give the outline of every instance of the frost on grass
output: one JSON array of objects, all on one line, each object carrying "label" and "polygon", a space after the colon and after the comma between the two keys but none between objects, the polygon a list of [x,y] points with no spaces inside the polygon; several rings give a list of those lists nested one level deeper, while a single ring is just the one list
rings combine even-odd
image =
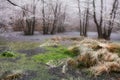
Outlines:
[{"label": "frost on grass", "polygon": [[51,40],[48,41],[40,45],[39,47],[55,47],[59,46],[59,43]]}]

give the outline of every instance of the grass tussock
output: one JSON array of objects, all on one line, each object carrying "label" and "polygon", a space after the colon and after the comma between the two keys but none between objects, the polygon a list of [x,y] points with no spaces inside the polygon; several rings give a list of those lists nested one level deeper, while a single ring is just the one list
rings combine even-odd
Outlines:
[{"label": "grass tussock", "polygon": [[56,47],[60,46],[59,42],[50,40],[48,40],[48,41],[40,45],[39,47]]},{"label": "grass tussock", "polygon": [[105,72],[109,73],[110,72],[120,72],[120,58],[119,54],[120,46],[119,44],[111,43],[107,42],[109,43],[105,43],[97,40],[88,39],[86,39],[84,40],[79,42],[74,46],[70,47],[68,50],[76,54],[80,54],[76,56],[77,57],[73,59],[68,61],[68,66],[72,66],[74,65],[77,67],[75,68],[83,69],[81,68],[86,68],[90,70],[94,75],[99,75]]},{"label": "grass tussock", "polygon": [[20,78],[24,75],[24,72],[21,70],[16,70],[12,71],[7,71],[2,75],[0,79],[3,80],[14,80]]}]

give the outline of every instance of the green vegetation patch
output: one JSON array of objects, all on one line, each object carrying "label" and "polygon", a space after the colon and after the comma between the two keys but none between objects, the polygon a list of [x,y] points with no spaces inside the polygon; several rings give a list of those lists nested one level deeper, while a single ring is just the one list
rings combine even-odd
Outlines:
[{"label": "green vegetation patch", "polygon": [[57,46],[59,47],[46,47],[46,48],[48,51],[46,53],[42,54],[40,54],[33,56],[33,59],[38,62],[44,62],[45,63],[51,61],[49,60],[54,60],[52,61],[56,60],[60,60],[65,58],[74,57],[74,55],[70,52],[67,50],[68,49],[62,46]]},{"label": "green vegetation patch", "polygon": [[1,53],[0,54],[1,59],[2,58],[6,58],[4,57],[9,58],[12,57],[10,58],[18,57],[20,55],[16,53],[11,51],[6,51]]},{"label": "green vegetation patch", "polygon": [[[28,75],[25,76],[30,80],[52,80],[54,79],[51,79],[55,77],[49,74],[47,69],[48,69],[46,65],[34,62],[34,61],[29,59],[25,57],[22,57],[21,59],[16,62],[5,61],[1,61],[0,64],[1,71],[0,76],[1,77],[5,72],[9,71],[13,71],[13,70],[17,71],[18,70],[22,71],[27,72]],[[33,74],[29,73],[29,71],[34,73]],[[24,77],[22,77],[24,80],[25,75]]]}]

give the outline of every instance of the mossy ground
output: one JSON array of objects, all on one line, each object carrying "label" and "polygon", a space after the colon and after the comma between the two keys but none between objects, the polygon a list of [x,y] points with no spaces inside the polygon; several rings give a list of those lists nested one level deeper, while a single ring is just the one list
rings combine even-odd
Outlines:
[{"label": "mossy ground", "polygon": [[43,54],[39,54],[32,57],[32,59],[36,61],[37,62],[41,62],[46,63],[50,61],[51,60],[55,61],[67,58],[74,57],[74,55],[70,52],[67,50],[68,49],[62,46],[57,46],[59,47],[45,47],[47,51],[47,52]]},{"label": "mossy ground", "polygon": [[[61,60],[69,57],[73,57],[73,55],[69,54],[71,53],[66,50],[68,49],[62,46],[54,47],[43,47],[47,50],[46,51],[45,53],[39,53],[36,55],[31,56],[27,56],[27,54],[22,54],[17,52],[17,51],[22,49],[26,50],[29,49],[33,49],[39,47],[40,43],[36,42],[9,42],[11,43],[7,43],[8,48],[9,46],[10,51],[7,51],[6,54],[9,55],[10,55],[10,57],[8,56],[2,56],[2,53],[0,53],[1,54],[0,57],[0,77],[2,77],[2,74],[7,71],[14,70],[32,71],[36,73],[37,74],[34,74],[32,78],[28,80],[51,80],[56,79],[54,80],[59,80],[59,78],[55,76],[48,73],[48,67],[45,63],[49,62],[51,60],[55,61],[57,60]],[[3,46],[3,45],[4,44],[0,45]],[[5,45],[6,47],[6,44]],[[12,55],[14,56],[11,56]]]}]

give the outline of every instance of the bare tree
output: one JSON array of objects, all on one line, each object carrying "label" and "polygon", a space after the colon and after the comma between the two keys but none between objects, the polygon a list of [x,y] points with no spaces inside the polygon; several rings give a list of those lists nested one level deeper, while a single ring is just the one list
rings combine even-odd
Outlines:
[{"label": "bare tree", "polygon": [[89,26],[89,14],[90,10],[89,12],[90,7],[90,3],[89,0],[86,0],[86,4],[85,15],[85,25],[82,26],[84,26],[83,29],[83,35],[86,36],[87,36],[87,30]]},{"label": "bare tree", "polygon": [[78,1],[78,4],[79,13],[80,25],[80,35],[82,36],[83,35],[82,32],[82,24],[81,11],[81,6],[80,5],[81,1],[80,0],[76,0]]},{"label": "bare tree", "polygon": [[7,27],[4,23],[0,22],[0,33],[6,32],[7,31]]},{"label": "bare tree", "polygon": [[51,32],[49,33],[54,34],[56,33],[57,24],[59,13],[59,12],[61,8],[61,3],[58,2],[58,0],[54,3],[56,4],[51,4],[51,6],[53,13],[54,21],[53,19],[53,23],[52,27],[53,25]]},{"label": "bare tree", "polygon": [[[32,13],[26,12],[24,9],[23,12],[24,24],[25,24],[24,27],[24,34],[27,35],[33,35],[35,30],[35,22],[36,24],[35,17],[35,12],[36,8],[34,4],[32,7],[33,8],[30,8],[31,9],[32,9],[33,12]],[[26,5],[25,8],[26,9],[28,9],[29,10],[29,6],[30,5]],[[33,3],[34,3],[34,2],[33,1]]]},{"label": "bare tree", "polygon": [[16,6],[26,11],[30,12],[32,11],[30,11],[19,5],[18,5],[10,0],[7,0],[8,2],[14,6]]},{"label": "bare tree", "polygon": [[[90,6],[90,1],[89,0],[85,0],[84,4],[86,5],[84,6],[84,11],[81,10],[81,0],[77,0],[77,3],[78,3],[78,10],[79,10],[79,20],[80,20],[80,36],[85,36],[86,37],[87,36],[87,29],[89,25],[89,10],[90,8],[89,7]],[[82,13],[83,12],[83,13]]]},{"label": "bare tree", "polygon": [[[7,0],[8,2],[14,6],[16,6],[22,9],[23,13],[23,16],[24,20],[23,18],[24,22],[24,27],[23,25],[24,29],[24,34],[27,35],[33,35],[35,30],[35,26],[36,20],[35,16],[36,12],[36,7],[37,3],[36,5],[37,2],[34,0],[33,0],[32,4],[25,5],[24,7],[22,6],[20,6],[10,0]],[[38,1],[39,1],[40,0],[38,0]]]},{"label": "bare tree", "polygon": [[53,15],[53,21],[51,30],[50,34],[55,34],[57,32],[62,32],[66,29],[64,29],[64,24],[66,17],[66,6],[67,8],[66,4],[65,7],[62,2],[59,0],[57,0],[51,4],[50,5]]},{"label": "bare tree", "polygon": [[[104,14],[103,14],[104,13],[103,10],[104,10],[104,6],[103,5],[104,5],[103,0],[100,0],[101,3],[101,9],[100,9],[100,20],[97,20],[98,17],[96,12],[96,5],[95,4],[96,3],[96,0],[93,0],[93,18],[94,18],[94,22],[95,22],[97,29],[97,32],[98,32],[98,38],[110,39],[110,36],[114,25],[114,21],[116,16],[117,8],[118,8],[118,0],[114,0],[113,5],[112,5],[112,9],[111,12],[109,16],[110,16],[110,19],[107,21],[107,23],[104,23],[104,19],[103,19],[103,16]],[[108,25],[108,27],[105,25],[104,24],[107,24]],[[109,24],[107,24],[108,22]],[[103,27],[103,25],[105,26]]]},{"label": "bare tree", "polygon": [[106,39],[110,39],[111,34],[114,27],[114,25],[117,13],[119,2],[120,1],[116,0],[113,2],[111,13],[110,11],[110,19],[108,21],[108,26],[107,30],[104,26],[104,30],[103,37]]},{"label": "bare tree", "polygon": [[42,2],[42,18],[43,30],[43,34],[48,34],[48,28],[49,28],[47,24],[46,25],[46,21],[45,8],[45,0],[41,0]]},{"label": "bare tree", "polygon": [[101,0],[101,8],[100,12],[101,10],[100,15],[100,21],[97,20],[96,12],[96,8],[95,1],[97,0],[93,0],[93,12],[94,14],[93,15],[94,21],[96,25],[98,34],[98,38],[103,38],[102,30],[103,20],[103,0]]},{"label": "bare tree", "polygon": [[65,25],[66,17],[66,13],[67,5],[64,5],[66,6],[62,9],[60,9],[59,14],[58,22],[57,24],[58,28],[57,26],[57,32],[60,33],[65,31]]}]

